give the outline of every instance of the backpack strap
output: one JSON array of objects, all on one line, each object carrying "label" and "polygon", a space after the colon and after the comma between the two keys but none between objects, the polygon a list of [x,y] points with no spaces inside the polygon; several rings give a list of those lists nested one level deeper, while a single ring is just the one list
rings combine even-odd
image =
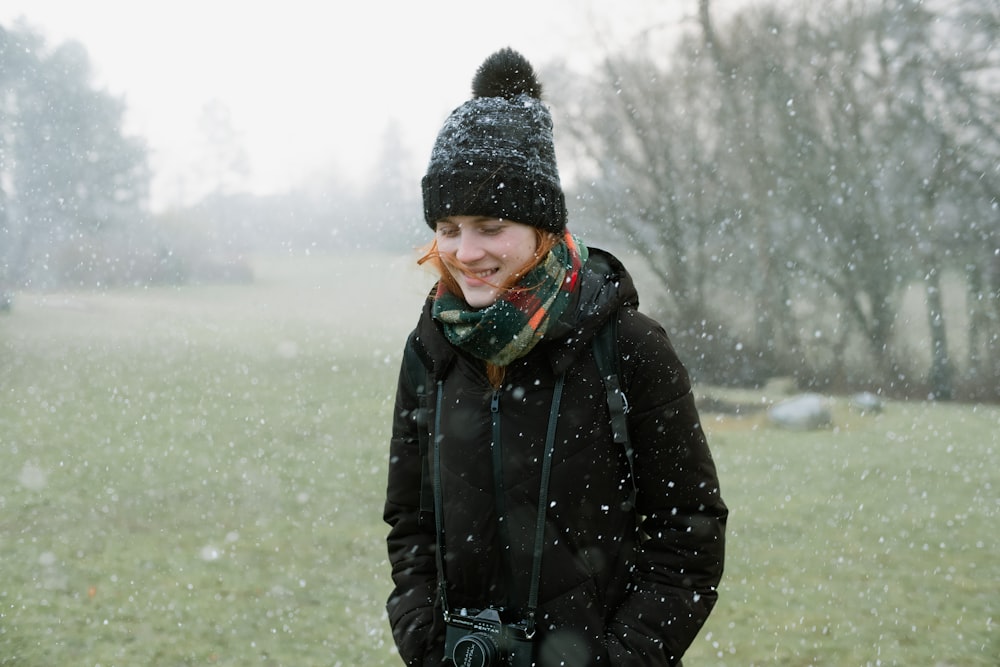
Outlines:
[{"label": "backpack strap", "polygon": [[421,458],[421,482],[419,516],[419,522],[422,526],[425,521],[433,522],[434,505],[429,456],[430,428],[429,416],[431,411],[431,398],[433,394],[433,383],[430,371],[421,358],[415,347],[416,336],[415,331],[409,338],[404,348],[403,358],[406,372],[412,383],[418,399],[418,407],[413,419],[417,428],[419,454]]},{"label": "backpack strap", "polygon": [[593,352],[596,364],[605,386],[607,404],[609,409],[611,425],[614,442],[623,446],[629,469],[629,475],[632,488],[628,502],[630,508],[635,506],[637,487],[634,471],[634,454],[629,435],[627,417],[629,407],[626,396],[621,388],[620,373],[620,354],[618,346],[618,329],[619,313],[615,312],[607,319],[593,340]]}]

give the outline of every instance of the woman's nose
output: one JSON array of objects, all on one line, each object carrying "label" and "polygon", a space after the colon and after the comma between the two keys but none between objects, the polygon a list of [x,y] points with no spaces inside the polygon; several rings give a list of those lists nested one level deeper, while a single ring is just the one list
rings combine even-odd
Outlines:
[{"label": "woman's nose", "polygon": [[467,263],[479,259],[483,254],[483,250],[481,245],[475,235],[467,232],[460,234],[458,247],[456,253],[456,258],[463,263]]}]

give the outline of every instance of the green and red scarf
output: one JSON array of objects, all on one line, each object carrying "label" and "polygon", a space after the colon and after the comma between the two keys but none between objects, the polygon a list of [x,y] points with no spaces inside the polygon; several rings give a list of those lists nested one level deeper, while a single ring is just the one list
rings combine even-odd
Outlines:
[{"label": "green and red scarf", "polygon": [[439,282],[432,310],[433,317],[442,323],[445,335],[451,343],[476,357],[498,366],[504,366],[528,353],[545,335],[549,328],[565,311],[578,287],[580,270],[588,255],[588,249],[566,230],[563,238],[538,265],[522,277],[514,287],[501,294],[494,303],[482,309],[471,309],[460,294],[453,294]]}]

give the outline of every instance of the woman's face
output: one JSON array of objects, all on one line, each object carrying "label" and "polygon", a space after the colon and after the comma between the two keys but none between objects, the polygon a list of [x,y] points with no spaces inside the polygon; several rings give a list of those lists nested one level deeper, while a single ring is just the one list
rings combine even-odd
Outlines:
[{"label": "woman's face", "polygon": [[533,262],[537,248],[537,237],[535,229],[528,225],[508,220],[475,216],[453,216],[437,221],[435,233],[438,251],[449,258],[457,260],[457,266],[446,260],[445,265],[460,287],[464,298],[470,306],[477,309],[491,305],[500,295],[503,289],[513,284],[519,276],[518,272]]}]

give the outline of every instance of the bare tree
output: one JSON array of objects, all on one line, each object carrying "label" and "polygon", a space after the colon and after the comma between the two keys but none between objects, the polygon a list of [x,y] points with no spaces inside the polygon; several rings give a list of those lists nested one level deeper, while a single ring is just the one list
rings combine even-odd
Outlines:
[{"label": "bare tree", "polygon": [[7,278],[13,284],[40,286],[88,281],[87,274],[113,275],[121,266],[102,250],[107,238],[143,221],[149,181],[145,144],[121,133],[124,103],[92,87],[89,59],[83,47],[71,41],[49,50],[40,36],[22,27],[0,34],[0,71],[5,78],[0,104],[0,134],[3,151],[0,172],[3,210],[0,255]]},{"label": "bare tree", "polygon": [[[991,49],[997,13],[995,0],[952,3],[841,0],[817,18],[762,6],[740,14],[720,26],[714,22],[709,0],[698,0],[698,32],[688,34],[673,51],[610,54],[585,98],[602,100],[592,107],[565,105],[562,111],[572,118],[572,156],[586,184],[587,203],[618,228],[632,249],[646,259],[669,296],[666,307],[682,322],[721,322],[730,340],[744,330],[760,374],[795,371],[803,382],[876,383],[889,390],[912,391],[924,383],[935,397],[949,397],[954,364],[948,348],[940,280],[945,271],[971,266],[969,291],[985,304],[992,303],[988,246],[996,255],[997,130],[995,49]],[[925,283],[931,366],[923,380],[900,341],[897,320],[904,290],[915,280]],[[850,366],[845,355],[854,339],[864,342],[864,353]],[[995,309],[982,307],[976,331],[985,331]]]}]

